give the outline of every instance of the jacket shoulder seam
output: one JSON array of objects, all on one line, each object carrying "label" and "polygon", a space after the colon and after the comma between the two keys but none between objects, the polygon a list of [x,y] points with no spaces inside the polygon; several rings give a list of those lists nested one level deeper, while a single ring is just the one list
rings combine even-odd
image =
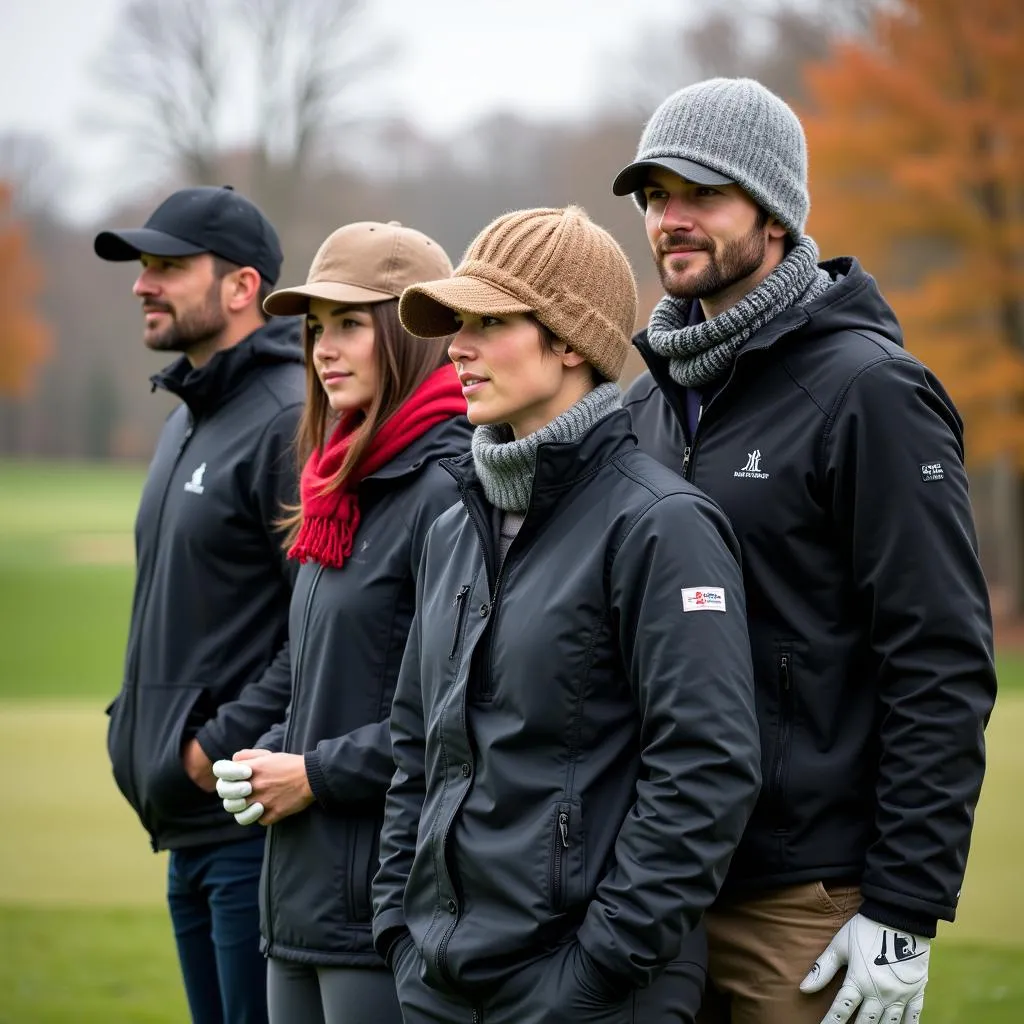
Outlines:
[{"label": "jacket shoulder seam", "polygon": [[301,398],[291,401],[285,401],[267,382],[265,373],[260,373],[257,380],[262,389],[269,395],[277,406],[279,412],[297,405],[302,405],[304,400]]},{"label": "jacket shoulder seam", "polygon": [[648,400],[656,393],[660,396],[661,390],[652,376],[647,370],[649,379],[646,388],[642,394],[637,394],[622,402],[622,408],[627,408],[639,404]]},{"label": "jacket shoulder seam", "polygon": [[825,455],[832,431],[852,389],[859,379],[877,366],[895,360],[896,355],[884,351],[875,357],[862,364],[852,373],[838,393],[823,428],[818,456],[819,464],[818,468],[820,473],[824,469]]},{"label": "jacket shoulder seam", "polygon": [[677,496],[695,505],[706,504],[712,507],[718,507],[708,498],[698,493],[692,493],[682,488],[674,488],[670,490],[663,490],[622,464],[622,459],[615,459],[616,464],[622,474],[644,488],[651,496],[651,500],[647,501],[628,522],[622,530],[620,538],[609,549],[609,568],[621,547],[641,520],[661,501]]}]

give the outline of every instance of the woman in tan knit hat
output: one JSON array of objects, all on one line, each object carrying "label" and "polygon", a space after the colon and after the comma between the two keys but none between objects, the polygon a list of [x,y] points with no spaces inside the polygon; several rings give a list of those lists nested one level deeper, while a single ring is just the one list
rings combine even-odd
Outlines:
[{"label": "woman in tan knit hat", "polygon": [[308,394],[297,443],[301,462],[300,505],[285,518],[286,550],[299,563],[293,591],[284,674],[292,682],[287,717],[252,746],[213,765],[224,806],[244,826],[269,825],[260,887],[262,948],[266,956],[270,1024],[402,1024],[392,976],[374,950],[370,932],[370,881],[375,871],[384,795],[393,772],[387,716],[413,611],[417,568],[427,527],[458,496],[454,484],[437,459],[466,452],[470,438],[459,381],[446,356],[443,338],[430,345],[409,336],[397,319],[398,298],[406,285],[451,274],[451,262],[436,241],[400,223],[356,222],[332,231],[314,258],[306,282],[273,292],[264,303],[270,315],[302,315]]},{"label": "woman in tan knit hat", "polygon": [[499,218],[478,235],[452,278],[414,285],[403,293],[399,314],[410,333],[429,339],[454,334],[447,353],[456,366],[475,431],[470,455],[441,463],[456,479],[462,500],[438,519],[428,534],[419,576],[417,608],[393,705],[390,733],[397,770],[388,793],[379,872],[374,882],[374,942],[395,973],[405,1024],[432,1022],[656,1024],[693,1021],[703,980],[702,913],[714,897],[758,792],[759,759],[741,575],[731,528],[718,508],[683,480],[638,451],[617,385],[634,323],[637,293],[628,262],[615,240],[577,208],[520,211]]}]

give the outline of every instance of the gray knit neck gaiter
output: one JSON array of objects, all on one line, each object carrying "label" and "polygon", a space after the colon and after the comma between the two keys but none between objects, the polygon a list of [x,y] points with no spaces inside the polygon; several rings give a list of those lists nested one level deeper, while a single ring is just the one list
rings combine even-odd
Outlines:
[{"label": "gray knit neck gaiter", "polygon": [[793,307],[808,304],[825,292],[834,283],[828,274],[817,266],[818,249],[812,238],[805,235],[794,246],[778,266],[762,281],[734,305],[711,319],[695,325],[687,325],[691,300],[664,296],[653,309],[648,329],[648,343],[655,353],[670,360],[670,374],[678,384],[688,387],[702,387],[713,382],[729,369],[742,345],[759,329],[783,312]]},{"label": "gray knit neck gaiter", "polygon": [[604,383],[597,387],[541,429],[518,440],[512,438],[511,428],[505,424],[484,425],[475,428],[472,440],[472,451],[476,472],[489,503],[507,512],[526,513],[531,496],[538,447],[545,442],[569,443],[579,440],[599,421],[621,405],[621,391],[615,383]]}]

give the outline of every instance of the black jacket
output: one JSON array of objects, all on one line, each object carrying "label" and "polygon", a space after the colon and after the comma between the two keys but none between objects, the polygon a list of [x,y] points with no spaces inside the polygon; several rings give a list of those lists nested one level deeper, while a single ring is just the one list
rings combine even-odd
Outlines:
[{"label": "black jacket", "polygon": [[316,801],[304,812],[287,818],[269,828],[261,886],[261,916],[264,952],[275,957],[327,965],[386,966],[373,950],[370,928],[370,885],[376,870],[385,794],[394,771],[388,722],[395,685],[414,610],[416,576],[427,530],[438,515],[459,499],[455,483],[436,460],[468,451],[471,433],[465,416],[437,425],[358,486],[361,518],[352,555],[339,570],[308,562],[300,568],[292,598],[289,633],[292,662],[292,697],[286,721],[258,742],[262,748],[303,754]]},{"label": "black jacket", "polygon": [[[496,561],[497,516],[486,502],[470,457],[444,463],[457,478],[463,502],[440,517],[428,536],[419,579],[417,609],[394,703],[391,728],[397,770],[387,798],[380,871],[374,882],[374,940],[385,955],[411,932],[428,984],[484,1002],[501,982],[575,936],[613,992],[646,986],[675,956],[715,894],[757,795],[759,757],[736,543],[723,513],[704,496],[639,451],[621,409],[597,424],[579,443],[541,445],[529,512],[499,571]],[[572,999],[572,993],[537,991],[536,1000]],[[710,603],[725,609],[685,613]]]},{"label": "black jacket", "polygon": [[181,762],[182,741],[194,735],[210,759],[226,758],[250,744],[283,715],[290,692],[287,615],[294,571],[286,565],[275,525],[283,503],[296,501],[294,437],[304,398],[304,373],[296,329],[290,321],[273,321],[195,371],[184,357],[152,380],[184,402],[167,418],[148,472],[135,525],[137,570],[122,689],[109,710],[108,749],[116,782],[149,833],[154,849],[183,847],[250,836],[226,814],[216,793],[204,793],[190,781]]},{"label": "black jacket", "polygon": [[995,697],[990,610],[978,556],[963,459],[962,428],[955,408],[935,377],[902,348],[898,324],[871,277],[852,259],[839,259],[823,265],[839,281],[818,300],[773,319],[746,343],[724,385],[706,400],[695,438],[688,436],[683,393],[641,334],[635,341],[651,369],[630,387],[625,401],[643,450],[686,475],[725,509],[741,543],[762,742],[764,787],[755,813],[726,885],[762,889],[812,880],[845,879],[860,882],[868,915],[894,927],[934,935],[937,917],[952,921],[965,866],[972,821],[984,769],[983,730]]}]

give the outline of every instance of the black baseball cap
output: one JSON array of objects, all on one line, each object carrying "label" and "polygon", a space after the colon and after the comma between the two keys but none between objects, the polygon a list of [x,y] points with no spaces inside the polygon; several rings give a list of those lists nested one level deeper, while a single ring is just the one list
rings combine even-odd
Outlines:
[{"label": "black baseball cap", "polygon": [[150,216],[142,228],[103,231],[94,239],[94,250],[100,258],[110,261],[133,261],[143,253],[157,256],[176,257],[210,253],[236,264],[255,268],[270,286],[277,282],[283,257],[277,232],[256,205],[229,186],[218,187],[204,186],[179,190],[168,197]]}]

